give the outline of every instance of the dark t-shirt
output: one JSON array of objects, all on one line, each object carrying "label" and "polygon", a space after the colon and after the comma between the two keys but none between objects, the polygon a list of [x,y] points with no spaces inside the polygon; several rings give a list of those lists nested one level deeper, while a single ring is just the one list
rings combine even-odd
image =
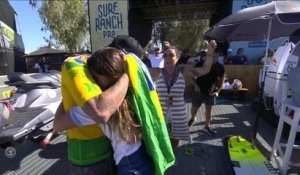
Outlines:
[{"label": "dark t-shirt", "polygon": [[[220,78],[224,75],[225,71],[224,66],[221,64],[217,62],[211,66],[211,69],[209,73],[205,75],[198,77],[197,76],[196,82],[198,86],[200,89],[201,93],[211,96],[214,91],[216,87],[218,78]],[[204,62],[201,62],[197,64],[196,63],[195,67],[202,67],[202,66]]]},{"label": "dark t-shirt", "polygon": [[247,63],[248,62],[248,58],[244,55],[239,56],[237,55],[231,57],[232,64],[242,64],[240,65]]}]

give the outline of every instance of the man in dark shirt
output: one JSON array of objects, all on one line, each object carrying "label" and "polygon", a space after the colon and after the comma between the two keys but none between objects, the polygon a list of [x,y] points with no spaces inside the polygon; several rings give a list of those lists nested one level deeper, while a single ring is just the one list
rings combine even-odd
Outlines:
[{"label": "man in dark shirt", "polygon": [[244,48],[240,48],[237,50],[237,54],[236,55],[231,57],[230,60],[232,64],[240,65],[247,64],[248,64],[248,59],[246,55],[244,55]]},{"label": "man in dark shirt", "polygon": [[[217,51],[215,51],[215,56],[213,64],[209,73],[205,75],[196,78],[196,83],[200,90],[200,92],[196,92],[193,96],[191,112],[191,118],[189,122],[189,126],[190,126],[194,123],[195,119],[198,109],[202,104],[203,103],[205,103],[205,117],[206,121],[205,122],[204,128],[203,130],[209,134],[215,134],[215,130],[214,132],[210,127],[210,124],[212,116],[211,111],[212,113],[212,106],[216,104],[216,97],[218,97],[218,95],[222,87],[224,80],[225,71],[224,66],[217,61]],[[201,67],[203,63],[204,62],[201,62],[197,64],[196,63],[195,67]]]}]

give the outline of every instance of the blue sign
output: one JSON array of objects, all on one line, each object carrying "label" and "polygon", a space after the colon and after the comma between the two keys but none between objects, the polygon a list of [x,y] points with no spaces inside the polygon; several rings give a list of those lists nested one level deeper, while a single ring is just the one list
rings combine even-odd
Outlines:
[{"label": "blue sign", "polygon": [[257,41],[259,42],[248,42],[248,48],[258,48],[262,47],[265,48],[267,43],[265,42],[267,41],[261,41],[263,42]]}]

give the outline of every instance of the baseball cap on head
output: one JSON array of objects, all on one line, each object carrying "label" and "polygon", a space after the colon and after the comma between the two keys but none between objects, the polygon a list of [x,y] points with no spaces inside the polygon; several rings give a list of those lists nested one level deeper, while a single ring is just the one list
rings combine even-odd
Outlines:
[{"label": "baseball cap on head", "polygon": [[108,46],[110,47],[114,47],[118,49],[122,50],[124,49],[125,51],[133,53],[140,58],[142,58],[143,54],[143,49],[136,39],[130,36],[126,35],[117,35],[113,40]]}]

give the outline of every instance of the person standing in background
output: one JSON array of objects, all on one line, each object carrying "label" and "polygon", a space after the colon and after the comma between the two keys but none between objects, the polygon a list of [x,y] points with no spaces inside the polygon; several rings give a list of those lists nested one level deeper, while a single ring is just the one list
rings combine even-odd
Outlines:
[{"label": "person standing in background", "polygon": [[248,59],[246,55],[244,55],[244,48],[240,48],[237,50],[237,54],[236,55],[231,57],[231,61],[230,59],[231,64],[242,65],[249,64],[248,61]]},{"label": "person standing in background", "polygon": [[232,50],[233,49],[229,48],[228,47],[227,52],[224,58],[224,64],[231,64]]},{"label": "person standing in background", "polygon": [[211,67],[212,61],[212,54],[216,48],[216,44],[213,40],[209,45],[206,62],[205,60],[203,67],[200,68],[184,69],[184,67],[178,67],[178,61],[180,57],[180,53],[178,49],[172,46],[165,51],[163,56],[165,60],[164,63],[164,67],[161,71],[156,81],[156,85],[159,98],[165,118],[166,123],[168,127],[173,150],[177,148],[180,140],[190,140],[190,136],[188,124],[187,113],[187,109],[186,104],[184,99],[185,81],[185,75],[191,73],[193,74],[189,76],[200,76],[208,73]]},{"label": "person standing in background", "polygon": [[162,56],[162,53],[161,53],[159,48],[157,46],[154,50],[154,53],[152,54],[148,54],[148,57],[151,63],[151,68],[163,68],[164,66],[164,60]]},{"label": "person standing in background", "polygon": [[48,73],[49,73],[49,72],[51,68],[49,59],[46,59],[45,63],[44,64],[45,68],[45,72]]},{"label": "person standing in background", "polygon": [[152,54],[154,47],[153,49],[154,45],[154,42],[155,38],[153,37],[152,36],[151,40],[149,40],[147,44],[143,49],[143,51],[144,51],[142,60],[147,67],[150,68],[151,68],[151,62],[149,58],[149,55]]},{"label": "person standing in background", "polygon": [[[274,56],[274,50],[269,48],[268,51],[267,58],[271,60],[270,61],[271,63],[275,62],[276,64],[276,59],[272,56]],[[258,65],[263,65],[265,60],[266,60],[265,57],[265,50],[263,54],[263,55],[259,57],[258,61]]]},{"label": "person standing in background", "polygon": [[207,52],[203,50],[197,54],[196,57],[192,58],[189,58],[188,63],[194,65],[195,67],[196,64],[205,60],[206,53]]},{"label": "person standing in background", "polygon": [[34,65],[33,68],[34,70],[35,68],[38,72],[39,73],[44,73],[45,71],[45,64],[43,60],[44,59],[39,59],[39,62]]},{"label": "person standing in background", "polygon": [[[213,63],[210,70],[208,74],[202,76],[198,76],[196,79],[196,83],[198,86],[200,90],[200,92],[195,92],[193,96],[192,103],[191,114],[191,118],[189,121],[189,126],[191,126],[195,121],[196,115],[199,108],[202,104],[203,102],[205,105],[205,123],[203,131],[207,132],[208,134],[212,134],[212,135],[216,133],[215,131],[211,129],[210,124],[212,116],[212,108],[216,103],[216,99],[218,96],[221,89],[222,89],[225,77],[225,70],[223,65],[218,62],[218,52],[216,49],[213,57]],[[203,63],[199,63],[196,67],[201,67]]]}]

